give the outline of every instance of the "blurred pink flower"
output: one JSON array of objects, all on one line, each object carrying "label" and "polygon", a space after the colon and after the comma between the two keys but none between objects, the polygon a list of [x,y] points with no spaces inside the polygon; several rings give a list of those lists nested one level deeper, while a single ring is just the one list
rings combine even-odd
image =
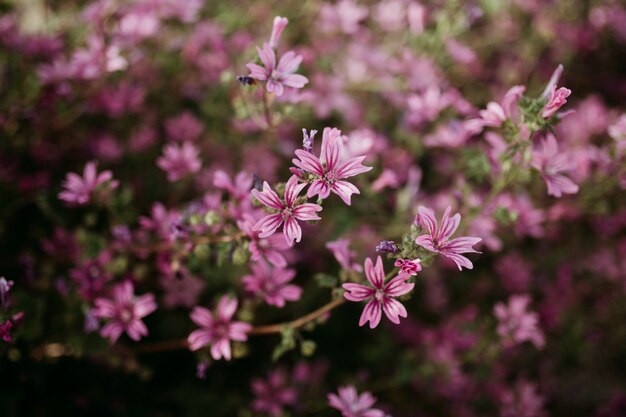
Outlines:
[{"label": "blurred pink flower", "polygon": [[352,261],[355,259],[356,252],[349,250],[350,240],[348,239],[340,239],[335,241],[327,242],[325,246],[332,252],[336,259],[343,269],[347,271],[351,271],[362,272],[362,266]]},{"label": "blurred pink flower", "polygon": [[359,29],[359,22],[366,18],[370,12],[366,6],[359,5],[353,0],[341,0],[335,4],[324,3],[320,9],[319,20],[319,27],[324,32],[332,32],[338,30],[346,34],[355,34]]},{"label": "blurred pink flower", "polygon": [[502,393],[500,397],[500,417],[541,417],[546,415],[543,408],[545,401],[544,397],[538,394],[536,385],[530,382],[520,379],[512,390],[507,390]]},{"label": "blurred pink flower", "polygon": [[302,61],[302,56],[296,54],[292,51],[285,53],[280,59],[276,66],[276,56],[274,51],[269,44],[265,43],[262,49],[257,47],[257,50],[263,66],[252,63],[246,64],[250,72],[249,76],[261,81],[266,81],[266,88],[268,92],[274,92],[277,97],[282,95],[285,87],[301,88],[308,83],[308,78],[299,74],[294,74]]},{"label": "blurred pink flower", "polygon": [[464,267],[468,269],[472,269],[473,265],[471,261],[460,254],[467,253],[481,253],[473,249],[474,245],[482,240],[476,237],[462,237],[451,240],[450,239],[459,226],[461,218],[458,213],[450,218],[449,215],[451,210],[450,206],[446,209],[442,218],[440,226],[438,228],[437,223],[433,210],[419,205],[417,219],[421,225],[426,227],[428,234],[422,235],[417,238],[415,243],[423,247],[428,250],[439,253],[455,262],[460,271]]},{"label": "blurred pink flower", "polygon": [[385,284],[385,273],[383,267],[382,260],[379,255],[375,266],[371,259],[367,258],[364,264],[364,268],[367,279],[373,288],[361,284],[353,283],[346,283],[341,286],[345,289],[344,296],[347,300],[357,302],[364,301],[370,299],[364,309],[359,322],[359,326],[362,326],[369,321],[369,327],[372,329],[379,325],[383,311],[389,320],[396,324],[400,322],[400,317],[407,317],[407,312],[404,306],[392,297],[403,296],[413,289],[414,284],[405,282],[411,277],[407,274],[401,273]]},{"label": "blurred pink flower", "polygon": [[266,413],[273,417],[279,417],[283,415],[285,406],[291,406],[296,404],[298,398],[298,394],[292,383],[288,383],[284,370],[278,369],[268,373],[266,381],[255,377],[252,381],[252,390],[255,396],[251,406],[255,412]]},{"label": "blurred pink flower", "polygon": [[338,387],[338,395],[330,392],[327,397],[330,406],[340,411],[341,411],[343,417],[384,417],[385,413],[381,410],[372,408],[376,401],[376,398],[371,393],[365,392],[359,395],[355,387],[353,386]]},{"label": "blurred pink flower", "polygon": [[165,122],[165,129],[168,139],[178,142],[193,141],[199,138],[203,131],[204,127],[201,121],[196,118],[190,111],[185,111],[174,117],[168,118]]},{"label": "blurred pink flower", "polygon": [[253,231],[261,231],[259,238],[266,238],[270,236],[282,225],[285,240],[289,246],[293,246],[293,241],[300,242],[302,233],[301,228],[297,220],[304,221],[319,220],[321,219],[316,213],[322,210],[322,207],[316,204],[308,203],[296,204],[298,195],[307,184],[298,184],[298,178],[293,176],[286,182],[285,191],[284,202],[279,199],[275,191],[272,190],[267,182],[264,181],[262,193],[255,189],[251,191],[254,197],[264,205],[270,208],[278,211],[278,213],[268,215],[259,220],[253,227]]},{"label": "blurred pink flower", "polygon": [[505,347],[509,347],[526,341],[530,341],[538,348],[544,347],[545,342],[543,331],[539,328],[539,318],[537,313],[526,311],[531,300],[528,295],[514,295],[509,298],[508,304],[499,303],[494,306],[494,314],[499,322],[497,329],[497,333],[502,337],[502,342]]},{"label": "blurred pink flower", "polygon": [[579,191],[579,187],[569,178],[562,174],[572,169],[571,161],[566,154],[558,153],[558,147],[555,136],[551,134],[547,134],[545,138],[541,141],[540,149],[535,149],[533,152],[532,166],[539,171],[547,186],[549,195],[559,198],[564,194],[575,194]]},{"label": "blurred pink flower", "polygon": [[256,224],[257,220],[248,213],[244,213],[241,220],[236,221],[238,226],[242,232],[246,233],[250,240],[249,247],[252,261],[257,262],[264,260],[277,267],[282,268],[287,267],[287,261],[281,252],[286,250],[290,247],[286,243],[284,238],[279,235],[274,234],[266,238],[260,238],[258,231],[253,230],[253,226]]},{"label": "blurred pink flower", "polygon": [[138,297],[134,296],[134,289],[133,285],[130,281],[126,281],[115,286],[112,293],[112,299],[98,298],[95,301],[95,307],[92,313],[98,318],[105,319],[109,319],[108,323],[101,328],[100,333],[101,335],[110,339],[111,344],[115,343],[122,333],[126,332],[131,339],[137,341],[148,334],[148,330],[141,319],[150,314],[158,308],[153,294],[145,294]]},{"label": "blurred pink flower", "polygon": [[206,286],[206,282],[199,278],[191,276],[187,273],[183,273],[181,278],[170,276],[162,276],[159,281],[160,286],[163,290],[162,305],[168,308],[174,308],[178,306],[188,308],[195,306],[201,293]]},{"label": "blurred pink flower", "polygon": [[281,308],[285,306],[286,301],[298,301],[302,293],[302,288],[296,285],[288,284],[295,276],[295,270],[291,269],[286,269],[278,267],[274,268],[270,268],[266,262],[260,261],[250,265],[253,274],[243,276],[242,281],[245,290],[263,298],[267,304]]},{"label": "blurred pink flower", "polygon": [[193,322],[202,328],[192,332],[188,337],[189,349],[194,351],[211,344],[210,352],[213,359],[218,360],[222,357],[227,360],[231,360],[231,352],[230,341],[247,341],[247,333],[252,327],[249,323],[234,321],[232,319],[237,309],[238,301],[224,294],[218,303],[216,310],[215,317],[208,309],[201,307],[195,307],[192,311],[190,316]]},{"label": "blurred pink flower", "polygon": [[294,152],[299,159],[294,158],[292,162],[297,167],[313,175],[314,179],[307,192],[307,197],[311,198],[316,195],[323,199],[327,199],[331,191],[339,196],[347,205],[351,205],[351,195],[361,193],[353,184],[342,180],[371,170],[373,168],[362,165],[365,156],[354,157],[346,161],[341,161],[342,155],[342,148],[341,131],[335,128],[324,128],[321,149],[321,153],[319,158],[311,153],[299,149]]},{"label": "blurred pink flower", "polygon": [[174,182],[192,173],[198,172],[202,166],[202,162],[199,158],[199,153],[195,146],[189,142],[185,142],[180,145],[172,144],[166,145],[163,149],[163,155],[157,161],[157,165],[166,172],[168,181]]},{"label": "blurred pink flower", "polygon": [[98,174],[96,162],[91,161],[86,164],[83,173],[83,178],[74,173],[68,173],[63,184],[65,190],[58,194],[59,199],[64,201],[70,205],[85,205],[90,202],[96,189],[100,186],[106,184],[107,190],[113,190],[119,185],[118,181],[112,179],[113,175],[111,171],[104,171]]}]

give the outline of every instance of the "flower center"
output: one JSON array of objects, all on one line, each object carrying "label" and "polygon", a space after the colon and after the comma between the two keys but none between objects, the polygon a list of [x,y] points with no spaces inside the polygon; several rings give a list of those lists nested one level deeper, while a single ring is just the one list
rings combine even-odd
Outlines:
[{"label": "flower center", "polygon": [[131,306],[125,306],[127,307],[122,307],[119,313],[119,320],[123,322],[124,323],[128,323],[133,320],[134,316],[134,312]]}]

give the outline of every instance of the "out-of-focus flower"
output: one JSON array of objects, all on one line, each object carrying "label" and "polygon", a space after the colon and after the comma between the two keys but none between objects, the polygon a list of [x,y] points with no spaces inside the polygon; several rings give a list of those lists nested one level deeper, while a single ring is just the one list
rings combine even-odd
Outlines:
[{"label": "out-of-focus flower", "polygon": [[412,260],[406,259],[399,259],[395,261],[394,266],[399,267],[402,273],[415,276],[419,272],[422,270],[421,260],[417,258]]},{"label": "out-of-focus flower", "polygon": [[341,161],[342,151],[341,131],[335,128],[324,128],[320,156],[319,158],[311,153],[299,149],[295,151],[297,157],[292,160],[293,164],[304,171],[312,174],[314,178],[307,192],[307,197],[311,198],[316,195],[323,199],[327,199],[331,191],[339,196],[347,205],[351,205],[351,195],[361,193],[353,184],[342,180],[371,170],[373,168],[362,165],[365,156],[354,157],[346,161]]},{"label": "out-of-focus flower", "polygon": [[206,286],[206,282],[199,278],[191,276],[187,273],[183,273],[181,279],[170,276],[162,276],[159,282],[161,287],[164,291],[162,302],[163,306],[170,308],[173,308],[179,306],[187,308],[190,308],[197,304],[199,296]]},{"label": "out-of-focus flower", "polygon": [[267,376],[267,380],[256,378],[252,380],[252,390],[255,396],[251,404],[252,408],[255,412],[266,413],[274,417],[282,416],[284,411],[284,407],[296,405],[298,394],[293,385],[288,383],[285,373],[281,368],[270,372]]},{"label": "out-of-focus flower", "polygon": [[202,328],[192,332],[188,337],[189,348],[193,351],[211,344],[210,352],[213,359],[218,360],[222,358],[229,360],[231,359],[231,352],[230,341],[247,341],[247,333],[253,327],[248,323],[233,321],[233,317],[237,309],[238,301],[224,294],[218,303],[216,310],[215,317],[208,309],[201,307],[195,307],[192,311],[190,316],[193,322]]},{"label": "out-of-focus flower", "polygon": [[133,285],[130,281],[126,281],[115,286],[112,293],[112,299],[102,298],[95,299],[95,307],[93,312],[96,317],[109,320],[107,324],[103,326],[100,332],[101,335],[110,339],[111,344],[115,343],[124,331],[132,339],[137,341],[148,334],[148,330],[144,323],[141,319],[150,314],[158,308],[153,294],[146,294],[136,297],[134,294],[134,289]]},{"label": "out-of-focus flower", "polygon": [[571,162],[564,153],[558,153],[558,147],[555,136],[551,134],[547,134],[541,142],[540,148],[533,151],[533,155],[532,166],[539,171],[547,186],[548,190],[548,194],[558,198],[565,194],[575,194],[579,191],[579,187],[569,178],[562,174],[571,170],[572,168]]},{"label": "out-of-focus flower", "polygon": [[180,223],[181,219],[181,215],[175,210],[168,210],[162,203],[158,202],[151,207],[151,217],[141,216],[139,219],[140,226],[145,230],[152,231],[158,234],[159,237],[167,241],[175,241],[175,225]]},{"label": "out-of-focus flower", "polygon": [[308,83],[308,78],[299,74],[294,74],[302,61],[302,55],[297,55],[292,51],[285,53],[276,64],[276,56],[274,51],[270,45],[266,43],[262,49],[257,47],[257,50],[263,66],[252,63],[246,64],[250,72],[249,76],[260,81],[266,81],[266,88],[268,92],[272,92],[277,96],[282,96],[285,87],[297,88],[301,88]]},{"label": "out-of-focus flower", "polygon": [[167,179],[172,182],[176,181],[192,173],[198,172],[202,165],[197,148],[191,142],[185,142],[180,145],[174,144],[169,144],[164,147],[162,156],[157,161],[158,166],[167,173]]},{"label": "out-of-focus flower", "polygon": [[285,240],[289,246],[293,246],[293,241],[300,242],[302,233],[298,220],[303,221],[319,220],[321,219],[316,213],[322,210],[322,207],[316,204],[309,203],[297,204],[297,199],[299,194],[307,184],[298,184],[298,178],[293,176],[286,182],[285,191],[284,202],[280,200],[276,192],[272,190],[267,182],[264,182],[262,193],[254,189],[251,191],[254,197],[264,205],[270,208],[278,211],[278,213],[268,215],[259,220],[253,227],[253,230],[260,231],[259,238],[266,238],[270,236],[282,225]]},{"label": "out-of-focus flower", "polygon": [[0,306],[1,306],[6,309],[8,307],[9,303],[8,294],[14,284],[14,282],[10,280],[6,280],[5,277],[0,277]]},{"label": "out-of-focus flower", "polygon": [[372,408],[376,401],[376,399],[370,392],[364,392],[359,395],[355,387],[353,386],[338,387],[338,395],[330,392],[327,397],[330,406],[340,411],[343,417],[384,417],[385,413],[381,410]]},{"label": "out-of-focus flower", "polygon": [[332,32],[338,30],[346,34],[353,34],[357,32],[359,28],[359,22],[363,20],[368,16],[369,12],[368,8],[362,5],[358,5],[354,0],[341,0],[335,4],[324,3],[320,10],[319,25],[320,29],[325,32]]},{"label": "out-of-focus flower", "polygon": [[343,269],[347,271],[351,271],[362,272],[362,266],[353,261],[355,257],[356,253],[349,249],[350,241],[349,239],[340,239],[335,241],[329,242],[326,243],[326,248],[330,250],[333,254]]},{"label": "out-of-focus flower", "polygon": [[272,48],[276,49],[280,40],[282,33],[290,21],[284,17],[277,16],[274,18],[273,25],[269,45]]},{"label": "out-of-focus flower", "polygon": [[179,142],[193,141],[199,138],[203,131],[204,126],[191,112],[185,111],[177,116],[170,118],[165,121],[165,130],[168,139]]},{"label": "out-of-focus flower", "polygon": [[529,295],[516,295],[509,298],[508,304],[499,303],[494,306],[494,314],[499,322],[497,329],[497,333],[501,336],[503,345],[507,347],[527,341],[529,341],[539,348],[543,347],[545,343],[544,335],[539,326],[537,313],[526,311],[530,301]]},{"label": "out-of-focus flower", "polygon": [[281,308],[285,306],[286,301],[296,301],[300,299],[302,292],[302,288],[293,284],[288,284],[295,276],[295,270],[291,269],[286,269],[278,267],[272,269],[265,261],[250,264],[251,274],[243,277],[242,282],[245,290],[263,298],[267,304]]},{"label": "out-of-focus flower", "polygon": [[113,72],[122,70],[126,68],[129,63],[120,54],[120,48],[116,45],[112,45],[106,46],[102,38],[97,36],[93,36],[88,39],[87,48],[77,50],[72,56],[70,62],[72,77],[80,79],[95,79],[109,72]]},{"label": "out-of-focus flower", "polygon": [[417,238],[415,243],[423,247],[428,250],[438,253],[454,261],[461,271],[463,266],[468,269],[472,269],[473,265],[471,261],[460,254],[467,253],[480,253],[472,248],[476,244],[482,239],[474,237],[462,237],[449,240],[457,229],[460,223],[461,217],[458,213],[451,217],[449,216],[451,208],[447,208],[438,227],[436,219],[433,210],[420,206],[418,209],[419,223],[427,228],[428,234],[422,235]]},{"label": "out-of-focus flower", "polygon": [[608,127],[608,133],[616,142],[617,146],[617,150],[620,152],[626,151],[626,114],[623,114],[618,120],[617,122]]},{"label": "out-of-focus flower", "polygon": [[373,288],[361,284],[353,283],[346,283],[341,286],[345,289],[344,296],[347,300],[357,302],[364,301],[370,299],[364,309],[359,322],[359,326],[362,326],[369,321],[369,327],[372,329],[379,325],[383,311],[389,320],[396,324],[400,323],[400,317],[407,317],[407,312],[404,306],[399,302],[393,298],[406,294],[413,289],[414,284],[405,282],[411,277],[407,274],[401,273],[385,284],[385,273],[383,268],[382,259],[378,255],[376,264],[374,265],[371,258],[367,258],[364,264],[364,268],[367,279]]},{"label": "out-of-focus flower", "polygon": [[11,332],[12,330],[13,325],[11,321],[7,319],[4,323],[0,323],[0,339],[8,343],[12,343],[13,341]]},{"label": "out-of-focus flower", "polygon": [[85,205],[90,202],[97,188],[106,184],[106,191],[115,189],[119,185],[118,181],[112,179],[113,175],[111,171],[104,171],[97,174],[97,163],[92,161],[87,163],[84,169],[82,177],[75,173],[68,173],[63,184],[65,190],[58,194],[59,199],[65,201],[68,205],[75,206]]},{"label": "out-of-focus flower", "polygon": [[282,269],[287,266],[287,261],[281,252],[289,248],[284,239],[279,235],[272,235],[266,238],[260,238],[258,231],[253,230],[256,221],[249,213],[244,213],[242,220],[238,220],[237,224],[241,231],[247,234],[250,241],[249,248],[251,256],[251,260],[255,262],[266,260],[271,264]]},{"label": "out-of-focus flower", "polygon": [[543,408],[545,401],[544,397],[538,394],[536,384],[520,379],[512,390],[507,390],[502,393],[500,399],[500,417],[544,417],[545,413]]}]

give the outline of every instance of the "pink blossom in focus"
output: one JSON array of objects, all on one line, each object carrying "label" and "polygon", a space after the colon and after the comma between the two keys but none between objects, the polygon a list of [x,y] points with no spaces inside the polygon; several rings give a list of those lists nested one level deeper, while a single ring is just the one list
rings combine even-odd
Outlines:
[{"label": "pink blossom in focus", "polygon": [[353,261],[355,257],[356,253],[349,249],[350,241],[349,239],[339,239],[335,241],[327,242],[325,246],[332,252],[338,262],[344,270],[349,271],[362,272],[362,267],[357,263]]},{"label": "pink blossom in focus", "polygon": [[213,359],[218,360],[222,358],[229,360],[231,359],[231,352],[230,341],[247,341],[247,333],[253,328],[249,323],[234,321],[232,319],[237,309],[238,301],[224,294],[218,303],[215,314],[203,307],[195,307],[192,311],[190,316],[193,322],[201,328],[194,331],[188,336],[188,341],[190,350],[194,351],[211,344],[210,352]]},{"label": "pink blossom in focus", "polygon": [[351,195],[361,193],[353,184],[342,180],[371,170],[373,168],[362,165],[365,156],[354,157],[346,161],[341,161],[342,151],[341,131],[335,128],[325,128],[323,134],[320,158],[299,148],[295,153],[298,158],[291,161],[297,167],[313,175],[314,179],[307,192],[307,197],[311,198],[316,195],[323,199],[327,199],[331,191],[339,196],[347,205],[351,205]]},{"label": "pink blossom in focus", "polygon": [[285,240],[289,246],[293,246],[293,241],[300,242],[302,233],[298,220],[303,221],[319,220],[321,219],[316,213],[322,210],[321,206],[310,203],[296,204],[298,195],[307,184],[298,184],[298,177],[292,176],[286,184],[285,191],[284,202],[279,199],[275,191],[272,190],[267,182],[264,182],[262,193],[255,189],[251,191],[254,197],[264,205],[270,208],[278,211],[278,213],[268,215],[259,220],[253,227],[253,231],[260,231],[259,238],[266,238],[270,236],[282,225]]},{"label": "pink blossom in focus", "polygon": [[103,298],[97,298],[95,301],[95,307],[92,313],[98,318],[105,319],[109,319],[108,323],[101,328],[100,333],[101,335],[110,339],[111,344],[115,343],[122,333],[126,332],[131,339],[137,341],[148,334],[148,330],[141,319],[150,314],[158,308],[153,294],[146,294],[136,297],[134,294],[134,289],[133,285],[129,280],[114,286],[111,299]]},{"label": "pink blossom in focus", "polygon": [[274,18],[273,25],[269,45],[271,48],[276,49],[280,40],[282,33],[290,21],[284,17],[277,16]]},{"label": "pink blossom in focus", "polygon": [[558,153],[558,147],[555,136],[551,134],[547,134],[545,138],[541,141],[540,148],[533,151],[533,155],[532,166],[539,171],[547,186],[549,195],[559,198],[564,194],[575,194],[579,191],[579,187],[569,178],[562,174],[572,169],[571,161],[566,154]]},{"label": "pink blossom in focus", "polygon": [[571,90],[563,87],[557,89],[558,82],[563,72],[563,66],[559,65],[552,75],[546,87],[543,92],[542,97],[548,100],[542,111],[542,117],[547,118],[552,117],[557,110],[567,102],[566,98],[571,94]]},{"label": "pink blossom in focus", "polygon": [[415,243],[423,247],[428,250],[439,253],[455,262],[460,271],[464,267],[468,269],[472,269],[473,265],[471,261],[460,254],[467,253],[480,253],[472,248],[476,244],[482,240],[476,237],[462,237],[450,240],[451,237],[457,229],[460,223],[461,217],[458,213],[450,218],[449,216],[451,208],[447,208],[442,218],[439,228],[436,219],[432,210],[421,205],[418,209],[418,217],[416,218],[420,223],[428,232],[428,234],[422,235],[417,238]]},{"label": "pink blossom in focus", "polygon": [[282,95],[285,87],[301,88],[308,83],[308,78],[299,74],[294,74],[302,61],[302,55],[297,55],[292,51],[285,53],[276,64],[276,54],[269,44],[265,43],[262,49],[257,47],[257,50],[263,66],[252,63],[246,64],[250,72],[249,76],[260,81],[266,81],[266,88],[268,92],[274,92],[277,97]]},{"label": "pink blossom in focus", "polygon": [[376,401],[376,399],[370,392],[365,392],[359,395],[355,387],[353,386],[338,387],[338,395],[330,392],[327,397],[330,406],[340,411],[341,411],[343,417],[384,417],[385,413],[381,410],[372,408]]},{"label": "pink blossom in focus", "polygon": [[383,311],[389,320],[396,324],[400,322],[400,317],[407,317],[407,312],[404,306],[392,297],[403,296],[413,289],[414,284],[405,282],[411,277],[407,274],[401,273],[385,284],[385,273],[383,267],[382,260],[379,255],[375,266],[371,259],[367,258],[364,264],[365,274],[372,287],[367,286],[355,283],[346,283],[341,286],[345,289],[344,296],[347,300],[357,302],[370,300],[365,307],[362,314],[358,326],[362,326],[369,321],[369,327],[372,329],[379,325]]},{"label": "pink blossom in focus", "polygon": [[394,266],[399,267],[401,271],[401,273],[416,276],[418,271],[419,273],[422,269],[421,260],[418,258],[412,260],[406,259],[399,259],[395,261]]},{"label": "pink blossom in focus", "polygon": [[494,306],[494,314],[499,322],[497,329],[497,333],[502,337],[502,342],[505,347],[508,347],[528,341],[532,343],[538,348],[544,347],[545,341],[543,331],[539,327],[539,318],[537,313],[526,311],[531,300],[528,295],[514,295],[509,298],[508,304],[499,303]]},{"label": "pink blossom in focus", "polygon": [[296,285],[288,284],[295,276],[295,270],[291,269],[286,269],[278,267],[272,269],[266,262],[263,261],[250,264],[252,274],[243,277],[242,282],[245,290],[263,298],[267,304],[281,308],[285,306],[286,301],[298,301],[302,293],[302,288]]},{"label": "pink blossom in focus", "polygon": [[198,172],[202,166],[202,162],[199,158],[199,153],[195,146],[189,142],[185,142],[179,145],[175,144],[167,144],[163,149],[163,155],[157,161],[157,166],[166,172],[168,181],[174,182],[192,173]]},{"label": "pink blossom in focus", "polygon": [[104,171],[97,174],[97,165],[94,161],[86,163],[83,173],[83,178],[74,173],[68,173],[63,184],[65,190],[58,194],[59,199],[64,201],[70,205],[85,205],[90,202],[96,189],[100,186],[108,182],[107,186],[108,190],[113,190],[119,185],[118,181],[112,179],[113,175],[111,171]]}]

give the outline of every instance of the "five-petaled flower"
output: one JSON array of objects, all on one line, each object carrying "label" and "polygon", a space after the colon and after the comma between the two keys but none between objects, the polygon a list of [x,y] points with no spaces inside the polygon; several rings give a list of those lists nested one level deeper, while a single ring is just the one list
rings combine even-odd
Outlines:
[{"label": "five-petaled flower", "polygon": [[59,199],[64,201],[70,205],[85,205],[89,203],[94,193],[98,187],[108,182],[108,187],[110,190],[114,189],[119,185],[118,181],[112,179],[113,177],[112,172],[107,170],[97,174],[97,166],[95,162],[91,161],[85,165],[82,177],[75,173],[68,173],[63,183],[64,191],[58,194]]},{"label": "five-petaled flower", "polygon": [[341,161],[342,148],[341,131],[335,128],[326,127],[323,132],[321,151],[319,158],[309,152],[299,149],[295,151],[297,158],[292,159],[293,165],[315,176],[306,194],[310,198],[318,194],[323,200],[327,198],[331,191],[339,196],[347,205],[351,205],[351,195],[361,193],[352,183],[342,180],[371,170],[373,168],[362,165],[365,156],[354,157],[345,161]]},{"label": "five-petaled flower", "polygon": [[280,59],[277,66],[275,52],[269,44],[265,43],[262,48],[256,47],[263,66],[252,63],[246,64],[250,72],[249,76],[260,81],[266,81],[266,88],[268,92],[272,92],[277,96],[281,96],[284,92],[284,87],[301,88],[308,83],[308,78],[299,74],[294,74],[302,61],[302,55],[297,55],[292,51],[285,53]]},{"label": "five-petaled flower", "polygon": [[416,238],[415,243],[430,251],[438,253],[454,261],[461,271],[463,266],[468,269],[472,269],[474,264],[461,253],[481,253],[472,248],[474,245],[481,241],[481,238],[473,237],[462,237],[450,240],[451,237],[457,229],[460,223],[461,217],[458,213],[451,217],[449,216],[451,208],[449,207],[445,210],[439,228],[433,211],[434,210],[421,206],[418,209],[418,218],[421,225],[426,227],[427,233]]},{"label": "five-petaled flower", "polygon": [[376,401],[376,399],[370,392],[365,392],[359,395],[355,387],[353,386],[338,387],[338,395],[331,393],[328,394],[329,405],[334,408],[341,411],[343,417],[384,417],[385,413],[381,410],[372,408]]},{"label": "five-petaled flower", "polygon": [[370,300],[366,305],[360,318],[359,326],[363,326],[369,320],[369,327],[373,329],[379,324],[382,316],[383,311],[389,320],[396,324],[400,321],[399,317],[407,317],[407,312],[404,306],[398,301],[393,298],[404,295],[413,289],[414,284],[405,282],[411,277],[407,274],[401,273],[385,284],[385,275],[381,257],[378,255],[376,264],[374,265],[371,259],[367,258],[364,264],[365,274],[369,282],[374,288],[356,283],[347,283],[343,284],[345,298],[350,301],[358,302],[366,300]]},{"label": "five-petaled flower", "polygon": [[551,134],[547,134],[541,142],[540,148],[533,151],[533,155],[532,166],[539,171],[547,186],[549,195],[559,198],[564,194],[575,194],[579,191],[579,187],[569,178],[562,174],[571,170],[573,166],[572,162],[568,159],[566,154],[558,152],[558,147],[555,136]]},{"label": "five-petaled flower", "polygon": [[262,218],[253,226],[253,230],[260,231],[259,238],[266,238],[272,235],[283,224],[283,233],[286,241],[289,246],[293,246],[293,241],[300,242],[302,233],[298,220],[303,221],[318,220],[322,219],[316,213],[322,210],[322,207],[316,204],[309,203],[297,204],[297,199],[299,194],[306,185],[305,183],[298,184],[298,178],[293,176],[286,182],[285,191],[284,202],[280,200],[276,192],[272,190],[267,182],[264,182],[262,193],[254,189],[251,191],[255,198],[268,207],[277,210],[278,213],[268,215]]},{"label": "five-petaled flower", "polygon": [[207,345],[211,345],[210,351],[213,359],[218,360],[222,357],[227,360],[231,360],[231,352],[230,341],[247,341],[247,333],[251,330],[252,326],[248,323],[233,321],[232,319],[237,309],[238,301],[224,294],[218,303],[215,316],[208,309],[201,307],[195,307],[192,311],[190,316],[193,322],[202,328],[192,332],[188,337],[188,342],[190,350],[197,350]]},{"label": "five-petaled flower", "polygon": [[265,261],[261,261],[251,264],[252,274],[244,276],[242,280],[245,289],[254,294],[262,297],[268,305],[272,305],[280,308],[284,307],[287,301],[296,301],[300,299],[302,292],[302,288],[296,285],[288,283],[295,277],[295,270],[278,267],[272,269]]},{"label": "five-petaled flower", "polygon": [[148,330],[144,323],[141,319],[150,314],[158,308],[153,294],[146,294],[136,297],[134,294],[134,289],[133,285],[130,281],[126,281],[114,286],[112,293],[112,299],[98,298],[95,301],[95,308],[92,313],[98,318],[109,319],[109,322],[101,329],[100,334],[104,337],[108,337],[113,345],[124,331],[132,339],[137,341],[148,334]]}]

